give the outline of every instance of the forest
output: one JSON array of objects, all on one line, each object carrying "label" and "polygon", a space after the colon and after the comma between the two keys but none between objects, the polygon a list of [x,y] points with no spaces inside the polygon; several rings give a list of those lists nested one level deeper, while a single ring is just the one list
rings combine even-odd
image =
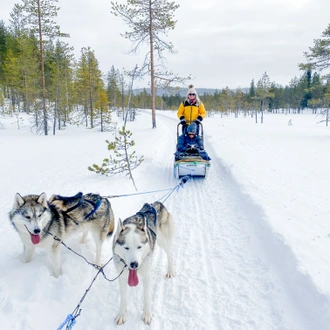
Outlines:
[{"label": "forest", "polygon": [[[74,56],[72,47],[64,41],[70,35],[60,31],[60,27],[55,22],[58,9],[52,1],[44,2],[30,0],[21,5],[16,4],[10,14],[10,22],[8,26],[0,20],[0,115],[15,115],[23,112],[31,115],[31,126],[34,132],[47,135],[50,129],[54,135],[56,130],[60,130],[68,123],[82,124],[89,128],[97,128],[103,131],[111,130],[111,118],[114,114],[122,115],[125,109],[152,109],[152,98],[149,87],[137,93],[132,87],[133,79],[131,73],[116,68],[112,65],[106,73],[101,72],[95,52],[88,46],[82,48],[78,60]],[[259,80],[247,82],[246,87],[233,90],[225,87],[216,90],[212,93],[205,93],[199,96],[209,112],[234,112],[237,116],[241,113],[248,113],[268,111],[272,112],[299,113],[304,109],[309,108],[315,113],[324,113],[328,125],[328,109],[330,102],[330,78],[326,75],[321,75],[322,70],[327,69],[330,64],[329,45],[330,25],[323,33],[323,39],[316,40],[314,47],[310,47],[310,52],[305,54],[308,63],[299,64],[302,73],[300,77],[293,77],[287,86],[276,84],[265,72]],[[181,86],[173,86],[160,95],[156,86],[155,108],[162,110],[176,110],[183,99]],[[128,118],[134,120],[134,115]]]}]

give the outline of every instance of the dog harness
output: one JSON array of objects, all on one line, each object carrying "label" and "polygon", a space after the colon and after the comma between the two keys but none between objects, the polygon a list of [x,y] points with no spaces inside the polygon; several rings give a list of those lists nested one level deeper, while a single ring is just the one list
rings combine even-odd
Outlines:
[{"label": "dog harness", "polygon": [[[157,236],[156,231],[153,229],[157,227],[158,216],[157,211],[154,206],[151,205],[146,203],[140,211],[135,214],[144,218],[147,227],[155,236],[155,237]],[[153,227],[151,226],[149,226],[149,221],[147,216],[146,218],[146,213],[152,213],[154,216]],[[145,211],[141,211],[145,208],[149,208]]]},{"label": "dog harness", "polygon": [[[82,194],[84,193],[80,192],[75,195],[70,197],[68,197],[57,195],[56,198],[57,200],[61,200],[65,202],[69,203],[78,199],[77,203],[66,210],[65,213],[69,213],[77,208],[82,206],[83,207],[87,208],[85,203],[87,203],[92,206],[92,210],[84,217],[84,220],[86,220],[92,216],[98,209],[102,203],[102,198],[100,195],[94,194],[88,194],[84,195]],[[72,220],[75,222],[77,221]]]}]

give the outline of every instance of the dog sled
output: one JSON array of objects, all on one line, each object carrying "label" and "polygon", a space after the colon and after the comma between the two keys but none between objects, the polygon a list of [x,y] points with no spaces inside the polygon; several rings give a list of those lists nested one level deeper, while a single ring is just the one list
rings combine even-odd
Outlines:
[{"label": "dog sled", "polygon": [[[193,148],[185,152],[180,153],[178,159],[176,157],[174,164],[174,178],[180,178],[186,176],[205,178],[207,176],[210,165],[210,161],[203,159],[199,150]],[[203,125],[199,122],[199,133],[202,140],[203,146],[204,149],[204,138]],[[177,126],[177,137],[176,150],[176,154],[178,154],[178,141],[180,134],[179,132],[181,124],[179,123]]]}]

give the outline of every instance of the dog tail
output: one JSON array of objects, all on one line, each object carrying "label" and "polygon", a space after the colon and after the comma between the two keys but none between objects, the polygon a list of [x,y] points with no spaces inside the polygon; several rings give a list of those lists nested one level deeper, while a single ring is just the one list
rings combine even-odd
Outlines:
[{"label": "dog tail", "polygon": [[107,237],[111,237],[114,231],[114,221],[110,221],[109,230],[107,236]]}]

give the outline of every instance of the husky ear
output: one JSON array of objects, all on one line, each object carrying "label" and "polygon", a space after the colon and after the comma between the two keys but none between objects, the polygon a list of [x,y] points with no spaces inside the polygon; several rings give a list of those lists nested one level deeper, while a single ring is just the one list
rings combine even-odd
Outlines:
[{"label": "husky ear", "polygon": [[17,192],[14,198],[13,210],[14,209],[18,209],[25,203],[23,197],[18,193]]},{"label": "husky ear", "polygon": [[117,222],[117,224],[115,234],[113,240],[114,243],[117,242],[118,239],[121,233],[125,228],[125,226],[123,226],[123,223],[121,219],[119,218]]},{"label": "husky ear", "polygon": [[144,219],[144,225],[143,230],[146,234],[148,230],[148,219],[146,216]]},{"label": "husky ear", "polygon": [[47,208],[48,207],[47,198],[46,194],[44,193],[43,193],[38,197],[37,202],[43,205],[43,206]]}]

